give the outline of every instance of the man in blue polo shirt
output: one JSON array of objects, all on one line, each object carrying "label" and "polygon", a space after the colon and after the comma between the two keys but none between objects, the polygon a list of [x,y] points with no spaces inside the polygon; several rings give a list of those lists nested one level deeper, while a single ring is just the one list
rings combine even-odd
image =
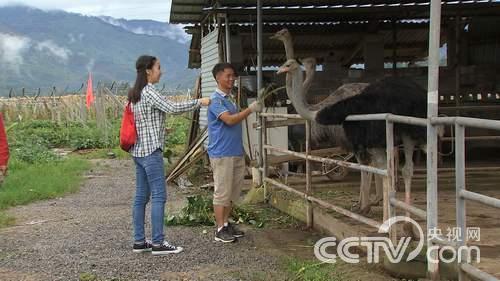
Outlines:
[{"label": "man in blue polo shirt", "polygon": [[214,210],[217,226],[215,233],[215,240],[222,242],[234,242],[236,238],[244,236],[243,232],[239,230],[233,225],[229,223],[228,219],[233,205],[239,197],[243,183],[245,166],[243,145],[242,140],[242,129],[241,122],[253,112],[259,112],[263,109],[261,103],[256,101],[251,104],[245,109],[240,112],[231,94],[231,90],[237,77],[234,67],[228,63],[219,63],[213,67],[212,73],[217,83],[217,89],[211,96],[211,103],[208,109],[208,131],[209,137],[208,152],[213,172],[214,180],[214,196],[213,200]]}]

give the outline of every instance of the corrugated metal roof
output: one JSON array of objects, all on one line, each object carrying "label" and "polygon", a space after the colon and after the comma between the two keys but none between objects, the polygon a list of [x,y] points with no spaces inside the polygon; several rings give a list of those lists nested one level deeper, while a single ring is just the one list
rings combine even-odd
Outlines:
[{"label": "corrugated metal roof", "polygon": [[[269,0],[263,0],[263,22],[296,22],[341,20],[346,21],[358,19],[386,19],[390,18],[403,19],[408,19],[416,17],[428,17],[430,0],[424,0],[327,0],[305,1],[293,0],[289,1]],[[229,13],[232,22],[255,22],[256,6],[256,0],[172,0],[170,20],[171,23],[198,24],[211,12]],[[443,0],[442,15],[453,15],[460,11],[461,16],[478,15],[500,15],[500,2],[496,0]],[[213,4],[217,2],[217,7]]]},{"label": "corrugated metal roof", "polygon": [[[263,66],[278,66],[286,60],[283,44],[277,40],[268,39],[272,34],[285,27],[289,29],[293,36],[295,54],[298,59],[312,56],[317,58],[319,63],[332,52],[339,57],[353,57],[343,62],[347,65],[363,61],[363,55],[362,51],[352,55],[353,50],[363,42],[363,38],[371,28],[371,23],[361,21],[359,22],[344,23],[294,24],[265,24],[263,28]],[[397,49],[396,53],[398,61],[406,61],[427,56],[428,38],[428,21],[422,20],[420,21],[407,21],[399,22],[396,26],[396,45],[393,42],[392,22],[379,23],[376,28],[386,49],[385,58],[387,62],[392,61],[393,54],[392,50],[395,45]],[[256,31],[255,27],[245,24],[240,24],[231,28],[237,31],[241,40],[243,58],[245,65],[255,65],[257,52],[255,42]],[[189,67],[196,68],[200,66],[200,55],[190,51]],[[199,42],[200,34],[193,28],[189,33],[193,33],[192,50],[199,49],[199,47],[193,47],[193,42]]]}]

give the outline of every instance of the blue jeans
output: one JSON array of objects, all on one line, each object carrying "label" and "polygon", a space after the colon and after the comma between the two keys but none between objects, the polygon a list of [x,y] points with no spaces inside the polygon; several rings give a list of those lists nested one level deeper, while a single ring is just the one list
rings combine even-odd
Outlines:
[{"label": "blue jeans", "polygon": [[164,239],[163,225],[164,223],[164,211],[166,199],[166,188],[164,172],[164,164],[162,151],[159,149],[149,155],[144,157],[134,157],[134,161],[136,166],[136,192],[133,209],[134,241],[141,242],[145,240],[145,235],[144,226],[146,205],[151,197],[152,201],[151,211],[152,241],[155,244],[161,244]]}]

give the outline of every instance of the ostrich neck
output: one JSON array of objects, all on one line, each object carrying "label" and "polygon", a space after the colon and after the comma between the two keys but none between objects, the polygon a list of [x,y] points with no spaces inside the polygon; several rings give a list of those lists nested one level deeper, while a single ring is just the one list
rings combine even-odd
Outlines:
[{"label": "ostrich neck", "polygon": [[309,89],[312,83],[312,81],[315,75],[315,70],[313,67],[307,66],[305,68],[305,78],[303,82],[303,91],[304,95],[307,95],[309,93]]},{"label": "ostrich neck", "polygon": [[294,59],[295,57],[294,53],[293,44],[291,37],[287,37],[283,39],[283,41],[285,49],[286,56],[287,60],[290,59]]},{"label": "ostrich neck", "polygon": [[303,85],[303,74],[300,69],[296,69],[287,73],[286,80],[286,86],[287,94],[294,106],[298,114],[307,120],[314,121],[317,113],[317,111],[312,111],[309,104],[307,103]]}]

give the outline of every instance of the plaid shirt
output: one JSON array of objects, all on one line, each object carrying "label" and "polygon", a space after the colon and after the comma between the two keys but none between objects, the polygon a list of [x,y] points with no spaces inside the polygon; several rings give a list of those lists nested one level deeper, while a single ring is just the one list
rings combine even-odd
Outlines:
[{"label": "plaid shirt", "polygon": [[176,103],[169,100],[160,94],[151,83],[145,86],[141,92],[141,97],[140,101],[132,105],[137,134],[137,140],[131,151],[132,156],[137,157],[144,157],[149,155],[159,148],[163,151],[165,140],[165,127],[166,113],[180,113],[197,109],[200,105],[198,100],[193,100]]}]

